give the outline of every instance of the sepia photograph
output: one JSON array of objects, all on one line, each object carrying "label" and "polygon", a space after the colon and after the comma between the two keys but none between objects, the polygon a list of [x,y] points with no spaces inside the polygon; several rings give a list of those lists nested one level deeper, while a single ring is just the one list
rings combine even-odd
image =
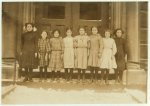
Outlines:
[{"label": "sepia photograph", "polygon": [[103,1],[35,1],[1,1],[1,52],[1,104],[4,105],[41,104],[117,104],[148,104],[148,21],[149,4],[148,0],[138,1],[113,1],[109,0]]}]

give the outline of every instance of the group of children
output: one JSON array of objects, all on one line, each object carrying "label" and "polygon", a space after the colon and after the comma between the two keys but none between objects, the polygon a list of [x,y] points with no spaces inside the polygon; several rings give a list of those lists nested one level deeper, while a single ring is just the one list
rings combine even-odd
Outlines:
[{"label": "group of children", "polygon": [[[41,82],[44,77],[45,81],[47,78],[47,69],[51,69],[51,79],[55,81],[55,78],[59,79],[61,76],[60,77],[60,72],[64,67],[65,73],[65,78],[68,82],[68,80],[72,80],[73,71],[75,68],[78,72],[77,78],[80,83],[80,78],[84,83],[85,79],[85,74],[88,67],[89,67],[91,74],[91,82],[96,81],[100,77],[101,81],[101,83],[105,83],[108,84],[109,72],[110,69],[114,69],[116,78],[115,82],[118,83],[118,82],[122,83],[122,77],[123,71],[125,68],[126,43],[126,42],[122,37],[123,33],[121,29],[117,29],[115,32],[116,37],[115,38],[111,38],[111,31],[109,30],[105,30],[105,35],[104,39],[100,34],[99,35],[98,28],[94,26],[94,27],[91,28],[92,35],[90,35],[90,36],[86,34],[86,31],[83,26],[79,28],[79,35],[78,35],[74,37],[72,35],[72,29],[67,27],[66,32],[66,37],[64,38],[63,39],[60,35],[60,31],[57,29],[53,31],[53,37],[49,39],[47,38],[48,34],[46,31],[42,31],[41,36],[42,37],[38,39],[37,45],[37,49],[33,52],[35,52],[35,57],[38,57],[39,61],[40,79]],[[101,71],[101,75],[99,76],[98,76],[98,71]],[[26,77],[24,81],[25,81],[29,80]],[[36,46],[36,42],[34,45]],[[31,31],[27,32],[28,33]]]}]

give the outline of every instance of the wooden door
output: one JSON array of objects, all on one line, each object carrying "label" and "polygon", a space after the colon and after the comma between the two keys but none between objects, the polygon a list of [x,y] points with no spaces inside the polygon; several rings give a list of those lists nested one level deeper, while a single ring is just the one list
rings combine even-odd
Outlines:
[{"label": "wooden door", "polygon": [[71,3],[67,2],[65,3],[61,2],[57,3],[47,2],[49,3],[37,3],[36,6],[36,23],[38,27],[39,32],[43,31],[41,30],[46,30],[48,31],[50,36],[52,36],[52,30],[57,29],[59,29],[61,32],[61,36],[64,37],[65,37],[65,31],[66,27],[71,26],[73,29],[73,36],[79,35],[78,34],[78,29],[80,26],[84,26],[86,29],[87,34],[90,35],[91,33],[91,27],[94,26],[98,26],[100,33],[103,34],[104,29],[108,28],[109,24],[109,3],[91,3],[93,2]]},{"label": "wooden door", "polygon": [[61,36],[64,37],[65,37],[65,31],[66,27],[70,26],[71,24],[71,3],[61,3],[63,2],[55,3],[50,2],[46,3],[37,3],[36,6],[36,14],[35,12],[36,16],[36,22],[38,29],[38,30],[40,34],[42,30],[46,30],[49,34],[50,37],[54,36],[52,35],[52,31],[55,29],[59,29],[61,33]]},{"label": "wooden door", "polygon": [[86,29],[87,34],[90,35],[91,33],[91,27],[93,26],[97,26],[99,30],[100,33],[103,34],[104,30],[108,28],[109,28],[109,3],[105,2],[107,3],[102,3],[98,2],[100,3],[88,2],[84,2],[80,3],[73,3],[72,6],[72,17],[73,23],[72,21],[73,27],[73,31],[76,36],[78,33],[78,29],[80,26],[84,26]]}]

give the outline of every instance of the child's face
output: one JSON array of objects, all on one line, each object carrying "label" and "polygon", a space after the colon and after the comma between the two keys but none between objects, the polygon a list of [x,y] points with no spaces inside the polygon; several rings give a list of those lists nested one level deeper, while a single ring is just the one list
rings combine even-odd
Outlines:
[{"label": "child's face", "polygon": [[28,24],[26,27],[27,31],[29,32],[33,30],[33,28],[31,24]]},{"label": "child's face", "polygon": [[71,30],[67,30],[66,34],[68,35],[66,36],[71,36],[72,35],[72,31]]},{"label": "child's face", "polygon": [[95,34],[99,33],[98,32],[98,29],[95,27],[92,28],[92,33]]},{"label": "child's face", "polygon": [[54,37],[59,37],[59,32],[57,31],[54,32]]},{"label": "child's face", "polygon": [[46,39],[47,35],[47,34],[44,30],[41,35],[42,37],[42,39]]},{"label": "child's face", "polygon": [[106,31],[105,33],[105,37],[108,38],[110,38],[110,32]]},{"label": "child's face", "polygon": [[79,31],[80,35],[81,35],[85,34],[85,30],[82,28],[80,28]]},{"label": "child's face", "polygon": [[122,35],[122,31],[121,30],[117,30],[116,34],[118,38],[119,36],[119,39]]}]

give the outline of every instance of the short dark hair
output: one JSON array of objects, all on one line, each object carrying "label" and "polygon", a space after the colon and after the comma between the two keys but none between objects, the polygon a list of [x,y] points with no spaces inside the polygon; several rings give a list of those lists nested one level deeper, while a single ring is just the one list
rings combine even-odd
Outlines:
[{"label": "short dark hair", "polygon": [[107,29],[103,32],[105,33],[106,32],[110,32],[111,35],[112,33],[113,32],[109,29]]},{"label": "short dark hair", "polygon": [[84,29],[86,32],[86,30],[85,26],[79,26],[78,28],[78,32],[80,29]]},{"label": "short dark hair", "polygon": [[44,30],[40,33],[46,32],[47,36],[48,34],[49,33],[45,30]]},{"label": "short dark hair", "polygon": [[52,33],[54,36],[54,34],[57,30],[60,35],[60,30],[58,29],[54,29]]},{"label": "short dark hair", "polygon": [[114,30],[113,34],[116,36],[116,33],[119,29],[122,33],[123,35],[124,33],[124,31],[120,28],[118,28]]},{"label": "short dark hair", "polygon": [[[47,36],[48,39],[48,32],[46,30],[42,30],[44,31],[41,31],[41,34],[44,32],[46,32]],[[42,38],[42,36],[40,34],[40,38]]]},{"label": "short dark hair", "polygon": [[32,25],[30,26],[34,27],[34,24],[32,23],[25,23],[25,27],[27,27],[27,25]]},{"label": "short dark hair", "polygon": [[104,29],[104,38],[105,36],[105,32],[110,32],[110,37],[112,37],[112,31],[110,29],[106,29],[105,31]]},{"label": "short dark hair", "polygon": [[91,30],[94,28],[97,28],[98,31],[98,27],[97,26],[93,26],[92,25]]},{"label": "short dark hair", "polygon": [[68,27],[67,26],[66,31],[68,30],[71,30],[72,32],[72,27]]}]

